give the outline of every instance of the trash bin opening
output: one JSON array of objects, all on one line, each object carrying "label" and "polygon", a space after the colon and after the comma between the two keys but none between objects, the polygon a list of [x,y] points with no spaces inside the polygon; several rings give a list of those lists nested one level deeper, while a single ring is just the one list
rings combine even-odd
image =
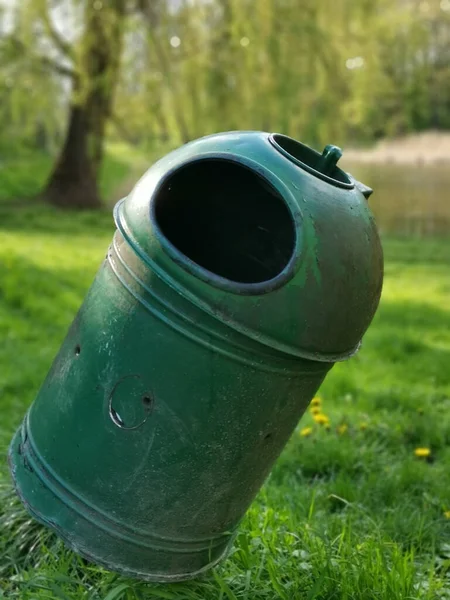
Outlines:
[{"label": "trash bin opening", "polygon": [[316,176],[332,184],[345,189],[351,189],[355,186],[347,174],[336,165],[328,174],[323,173],[322,155],[316,151],[302,143],[294,139],[282,134],[270,134],[269,139],[272,145],[291,161]]},{"label": "trash bin opening", "polygon": [[154,201],[154,219],[160,230],[170,243],[192,261],[216,275],[238,283],[259,283],[273,279],[283,271],[293,255],[295,244],[295,228],[291,213],[283,199],[269,183],[250,169],[233,161],[224,159],[202,159],[183,166],[166,179],[158,191]]}]

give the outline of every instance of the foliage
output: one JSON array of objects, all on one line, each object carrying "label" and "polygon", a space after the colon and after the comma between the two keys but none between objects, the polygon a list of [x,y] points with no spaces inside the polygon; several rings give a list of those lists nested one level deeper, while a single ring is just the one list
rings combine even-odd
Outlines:
[{"label": "foliage", "polygon": [[[450,128],[450,2],[446,0],[339,0],[330,11],[329,0],[216,0],[170,1],[129,0],[126,4],[126,34],[110,134],[136,143],[149,144],[184,141],[218,130],[245,129],[277,130],[297,136],[310,143],[370,141],[376,138],[428,128]],[[77,72],[81,83],[86,80],[81,59],[83,52],[83,1],[15,0],[13,29],[0,25],[1,75],[0,82],[0,123],[2,127],[0,151],[19,142],[52,149],[61,143],[70,91],[69,82]],[[108,77],[100,85],[110,86]]]},{"label": "foliage", "polygon": [[[214,599],[365,600],[450,599],[450,524],[449,475],[450,341],[450,245],[449,241],[385,239],[386,279],[381,307],[357,357],[335,367],[325,382],[312,412],[307,412],[242,524],[230,558],[199,581],[167,585],[150,585],[117,576],[87,562],[66,549],[61,541],[30,519],[12,491],[4,457],[0,463],[0,596],[24,600],[65,599],[73,600]],[[330,5],[329,0],[128,0],[125,21],[126,32],[116,96],[108,133],[110,142],[99,178],[103,196],[109,198],[119,184],[125,192],[147,165],[137,150],[118,142],[119,137],[159,155],[175,143],[215,131],[239,128],[278,130],[313,144],[371,141],[376,138],[431,127],[450,127],[450,0],[341,0]],[[35,394],[100,263],[114,230],[110,212],[95,211],[72,214],[29,200],[42,189],[63,138],[70,99],[82,101],[84,95],[67,85],[83,61],[83,0],[23,0],[0,2],[0,391],[2,402],[0,429],[1,457]]]},{"label": "foliage", "polygon": [[[52,165],[52,158],[49,154],[33,151],[25,152],[23,148],[15,156],[13,155],[0,164],[0,204],[4,202],[29,201],[38,196],[50,172]],[[99,185],[102,198],[110,200],[117,190],[124,186],[123,191],[124,195],[129,191],[129,187],[134,184],[136,180],[150,164],[143,159],[142,155],[126,144],[116,142],[108,144],[106,154],[100,174]]]},{"label": "foliage", "polygon": [[[450,548],[449,490],[450,430],[447,416],[450,405],[450,314],[448,309],[450,286],[450,246],[449,241],[385,239],[386,277],[381,307],[359,353],[351,361],[336,365],[323,385],[314,407],[327,419],[317,419],[308,411],[242,524],[230,559],[199,581],[168,585],[151,585],[123,578],[92,565],[67,550],[59,540],[32,522],[12,494],[4,463],[0,482],[0,586],[8,598],[35,600],[58,598],[74,600],[212,599],[367,600],[444,599],[450,597],[449,570]],[[76,215],[39,205],[14,208],[0,205],[1,240],[0,257],[0,391],[2,398],[2,420],[0,426],[1,455],[34,396],[93,277],[114,231],[109,212],[82,212]],[[428,448],[429,456],[416,453],[417,448]],[[308,436],[299,434],[305,427],[312,428]]]},{"label": "foliage", "polygon": [[450,124],[449,88],[450,84],[450,2],[411,0],[342,0],[331,7],[328,0],[217,0],[209,2],[184,2],[175,12],[159,1],[157,15],[145,21],[137,17],[129,23],[129,39],[123,59],[123,69],[116,101],[116,116],[135,140],[174,137],[180,142],[219,130],[248,129],[278,130],[311,143],[370,141],[376,138],[429,128],[448,128]]}]

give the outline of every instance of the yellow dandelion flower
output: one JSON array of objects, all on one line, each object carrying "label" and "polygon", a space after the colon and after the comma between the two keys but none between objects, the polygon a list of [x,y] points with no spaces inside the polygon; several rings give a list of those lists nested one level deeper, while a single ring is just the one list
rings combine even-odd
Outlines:
[{"label": "yellow dandelion flower", "polygon": [[345,422],[337,427],[337,431],[339,435],[341,435],[345,434],[348,430],[348,426]]},{"label": "yellow dandelion flower", "polygon": [[300,433],[300,436],[305,437],[307,437],[311,435],[313,431],[313,428],[311,427],[306,427],[302,429],[301,429],[299,433]]},{"label": "yellow dandelion flower", "polygon": [[359,424],[359,428],[361,431],[365,431],[368,427],[368,423],[366,422],[362,422]]},{"label": "yellow dandelion flower", "polygon": [[431,451],[429,448],[423,447],[419,447],[414,450],[414,452],[415,456],[421,458],[425,458],[430,456],[431,455]]},{"label": "yellow dandelion flower", "polygon": [[450,510],[448,510],[444,512],[444,516],[446,519],[450,519]]},{"label": "yellow dandelion flower", "polygon": [[328,416],[322,413],[318,413],[318,414],[313,415],[313,420],[317,423],[321,425],[326,425],[330,423]]},{"label": "yellow dandelion flower", "polygon": [[321,413],[321,408],[318,406],[312,406],[310,410],[311,414],[316,415]]},{"label": "yellow dandelion flower", "polygon": [[313,407],[317,407],[321,405],[321,398],[319,397],[314,397],[311,402],[311,404]]}]

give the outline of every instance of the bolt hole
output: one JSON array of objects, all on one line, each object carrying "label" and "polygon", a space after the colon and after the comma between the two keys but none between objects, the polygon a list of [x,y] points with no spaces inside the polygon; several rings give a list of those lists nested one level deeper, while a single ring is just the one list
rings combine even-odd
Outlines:
[{"label": "bolt hole", "polygon": [[142,402],[147,409],[149,410],[152,408],[153,404],[153,399],[152,397],[148,395],[144,395],[142,398]]},{"label": "bolt hole", "polygon": [[79,356],[81,352],[81,348],[79,344],[78,343],[75,347],[75,355],[78,356]]}]

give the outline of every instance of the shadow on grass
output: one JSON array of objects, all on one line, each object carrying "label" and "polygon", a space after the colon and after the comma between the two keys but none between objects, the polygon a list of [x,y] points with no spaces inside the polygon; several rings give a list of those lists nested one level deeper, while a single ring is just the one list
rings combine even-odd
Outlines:
[{"label": "shadow on grass", "polygon": [[386,327],[392,330],[400,330],[403,328],[412,328],[416,331],[428,332],[431,328],[440,331],[447,329],[450,331],[450,309],[440,308],[428,304],[411,300],[405,301],[400,301],[382,300],[375,322],[377,327]]},{"label": "shadow on grass", "polygon": [[441,386],[450,385],[450,310],[410,300],[408,301],[384,301],[380,307],[378,315],[366,338],[362,357],[366,363],[373,361],[384,364],[386,372],[397,373],[392,379],[392,385],[401,384],[413,388],[414,382],[430,382],[435,389]]},{"label": "shadow on grass", "polygon": [[[17,256],[9,259],[7,266],[0,263],[0,335],[3,339],[3,348],[14,343],[15,349],[11,356],[26,356],[28,352],[28,343],[41,337],[44,345],[55,339],[60,339],[79,308],[88,289],[92,283],[97,269],[101,264],[94,265],[93,272],[88,272],[84,269],[64,269],[63,263],[60,269],[38,267],[33,263]],[[30,361],[36,362],[37,356],[28,356]]]},{"label": "shadow on grass", "polygon": [[399,267],[410,266],[427,266],[450,265],[450,239],[447,237],[432,237],[410,236],[406,238],[386,236],[382,236],[382,243],[386,264],[386,269],[387,273],[393,275],[397,272]]},{"label": "shadow on grass", "polygon": [[60,235],[65,234],[75,238],[79,235],[104,235],[109,233],[113,235],[115,227],[111,208],[92,211],[77,211],[58,209],[37,200],[34,202],[27,202],[14,207],[0,205],[0,230],[38,235],[45,233]]},{"label": "shadow on grass", "polygon": [[93,274],[82,269],[71,270],[55,269],[39,267],[26,259],[15,256],[7,256],[7,264],[0,260],[0,338],[2,342],[0,346],[0,392],[2,415],[0,426],[0,441],[12,434],[12,428],[17,425],[26,408],[35,395],[48,370],[69,326],[80,306],[84,296],[92,281]]}]

